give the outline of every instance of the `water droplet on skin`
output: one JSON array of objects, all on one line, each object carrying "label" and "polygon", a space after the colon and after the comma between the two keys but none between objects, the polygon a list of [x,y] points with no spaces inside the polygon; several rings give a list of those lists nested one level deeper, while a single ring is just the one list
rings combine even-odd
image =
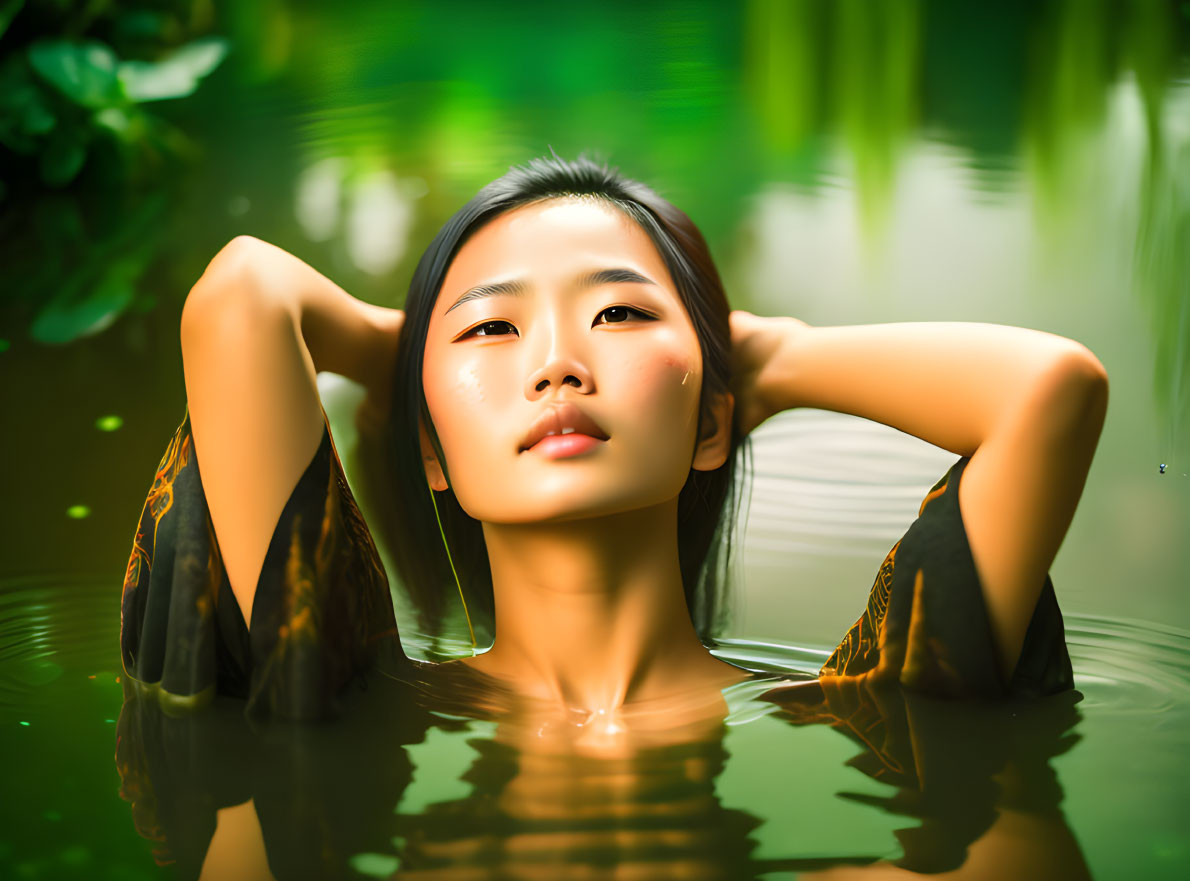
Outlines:
[{"label": "water droplet on skin", "polygon": [[486,396],[480,374],[477,368],[473,365],[466,367],[459,373],[456,386],[459,392],[471,399],[472,403],[481,403],[485,401]]}]

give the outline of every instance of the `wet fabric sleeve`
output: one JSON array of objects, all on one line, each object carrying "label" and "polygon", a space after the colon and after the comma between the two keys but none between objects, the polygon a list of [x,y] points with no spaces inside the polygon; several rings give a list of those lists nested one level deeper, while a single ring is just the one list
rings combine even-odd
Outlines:
[{"label": "wet fabric sleeve", "polygon": [[880,568],[865,611],[820,670],[820,676],[864,676],[874,681],[898,682],[905,687],[945,697],[1025,697],[1057,693],[1073,687],[1073,676],[1060,609],[1048,573],[1031,619],[1017,666],[1007,682],[1000,671],[988,615],[958,502],[958,486],[970,457],[961,457],[925,496],[915,521],[887,555]]},{"label": "wet fabric sleeve", "polygon": [[337,714],[343,689],[379,661],[398,666],[404,665],[387,578],[372,537],[351,493],[325,417],[320,445],[286,501],[270,540],[253,602],[250,630],[228,582],[203,488],[187,410],[160,460],[139,520],[123,584],[121,611],[121,648],[125,675],[175,710],[201,706],[217,693],[246,699],[248,716],[312,720]]}]

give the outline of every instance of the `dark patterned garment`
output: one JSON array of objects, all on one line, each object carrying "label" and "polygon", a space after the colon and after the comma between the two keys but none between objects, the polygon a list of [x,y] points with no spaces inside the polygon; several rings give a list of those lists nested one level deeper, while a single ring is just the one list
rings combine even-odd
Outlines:
[{"label": "dark patterned garment", "polygon": [[[325,417],[322,442],[283,508],[264,561],[253,603],[251,629],[245,624],[222,563],[195,456],[188,410],[165,450],[141,514],[123,585],[121,640],[125,674],[169,708],[204,705],[215,693],[246,699],[249,716],[305,719],[337,714],[346,685],[379,662],[397,671],[431,666],[409,662],[401,650],[387,578],[372,537],[351,492]],[[1048,574],[1026,636],[1019,663],[1007,684],[999,672],[988,618],[958,504],[958,484],[969,459],[958,460],[924,498],[918,516],[881,565],[865,611],[819,672],[822,680],[863,678],[867,685],[890,683],[942,697],[1028,697],[1071,689],[1073,681],[1060,612]]]},{"label": "dark patterned garment", "polygon": [[1026,697],[1049,694],[1073,688],[1072,668],[1065,641],[1063,621],[1048,573],[1028,628],[1018,663],[1009,681],[1005,682],[998,665],[992,632],[959,506],[958,486],[970,457],[961,457],[929,491],[920,505],[918,517],[887,555],[880,568],[865,611],[820,670],[820,677],[864,676],[874,682],[893,683],[942,697]]},{"label": "dark patterned garment", "polygon": [[379,660],[398,667],[404,663],[387,578],[371,536],[348,485],[325,415],[321,444],[283,507],[266,553],[253,602],[251,629],[246,625],[223,566],[195,455],[188,412],[168,443],[142,511],[123,585],[121,623],[122,662],[127,677],[154,693],[164,705],[181,709],[205,704],[217,693],[246,699],[249,716],[299,719],[333,715],[346,684]]}]

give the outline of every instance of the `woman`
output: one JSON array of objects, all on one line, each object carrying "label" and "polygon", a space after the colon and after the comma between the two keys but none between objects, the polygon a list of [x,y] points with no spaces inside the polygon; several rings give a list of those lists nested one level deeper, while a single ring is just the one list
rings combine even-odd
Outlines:
[{"label": "woman", "polygon": [[181,329],[188,407],[147,500],[124,585],[122,641],[126,674],[176,704],[200,703],[216,691],[248,698],[249,712],[304,719],[330,713],[348,680],[378,665],[411,680],[437,674],[401,653],[383,566],[342,473],[314,380],[320,369],[343,374],[369,389],[363,416],[391,451],[387,510],[396,568],[427,627],[441,620],[450,587],[458,591],[471,627],[493,632],[492,650],[442,666],[522,701],[556,707],[606,732],[662,730],[684,720],[723,720],[723,691],[752,674],[715,658],[706,648],[718,625],[719,560],[736,464],[751,430],[782,409],[813,407],[860,415],[911,433],[961,457],[923,502],[921,515],[885,560],[865,612],[822,671],[823,678],[865,677],[949,696],[1039,694],[1071,688],[1070,665],[1048,570],[1073,516],[1105,417],[1108,379],[1100,362],[1080,343],[1038,331],[982,324],[936,323],[813,328],[797,320],[731,312],[706,245],[690,219],[647,188],[586,160],[542,159],[490,183],[441,229],[417,267],[403,312],[363,304],[281,249],[241,236],[217,255],[187,298]]}]

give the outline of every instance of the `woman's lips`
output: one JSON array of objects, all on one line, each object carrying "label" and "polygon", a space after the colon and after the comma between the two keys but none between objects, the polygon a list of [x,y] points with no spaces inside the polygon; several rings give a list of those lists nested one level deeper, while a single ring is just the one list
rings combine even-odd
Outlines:
[{"label": "woman's lips", "polygon": [[550,458],[561,458],[579,455],[595,448],[606,442],[591,436],[576,432],[563,435],[553,435],[542,438],[525,452],[535,452]]},{"label": "woman's lips", "polygon": [[519,451],[526,451],[546,436],[576,433],[590,436],[598,440],[607,440],[608,434],[582,408],[572,401],[564,401],[551,403],[534,421],[528,432],[521,440]]}]

